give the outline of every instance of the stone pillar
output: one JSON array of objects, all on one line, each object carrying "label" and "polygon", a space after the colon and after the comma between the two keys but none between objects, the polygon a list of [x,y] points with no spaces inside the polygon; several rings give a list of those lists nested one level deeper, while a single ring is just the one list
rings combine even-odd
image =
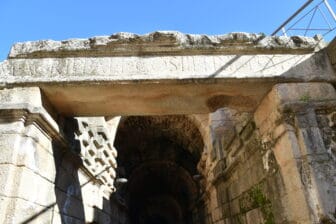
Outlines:
[{"label": "stone pillar", "polygon": [[28,87],[26,88],[20,88],[4,89],[0,90],[0,188],[0,223],[52,223],[53,214],[56,203],[54,188],[54,184],[56,172],[53,149],[53,145],[66,144],[60,134],[57,123],[53,120],[51,107],[49,107],[43,97],[40,89],[36,87]]},{"label": "stone pillar", "polygon": [[332,85],[327,83],[292,83],[290,84],[281,84],[275,85],[271,92],[264,98],[254,115],[256,124],[262,138],[263,146],[273,151],[281,172],[284,188],[279,199],[284,208],[284,214],[281,215],[284,222],[293,223],[336,223],[336,152],[336,145],[334,141],[336,135],[336,131],[334,123],[334,114],[336,114],[336,92]]}]

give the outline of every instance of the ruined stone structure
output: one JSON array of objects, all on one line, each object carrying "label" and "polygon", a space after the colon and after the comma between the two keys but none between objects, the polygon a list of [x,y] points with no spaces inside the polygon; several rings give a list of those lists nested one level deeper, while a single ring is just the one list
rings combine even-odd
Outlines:
[{"label": "ruined stone structure", "polygon": [[0,223],[22,224],[37,223],[70,224],[74,223],[167,224],[209,224],[336,223],[336,92],[333,85],[336,81],[336,40],[328,45],[315,38],[289,37],[269,37],[255,34],[235,33],[219,36],[189,35],[173,32],[156,32],[142,36],[125,33],[79,40],[26,42],[14,44],[7,59],[0,64],[0,178]]}]

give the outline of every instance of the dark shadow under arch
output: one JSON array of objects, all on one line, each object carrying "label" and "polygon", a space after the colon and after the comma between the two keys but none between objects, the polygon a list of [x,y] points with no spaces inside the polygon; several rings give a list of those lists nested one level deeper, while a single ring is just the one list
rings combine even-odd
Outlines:
[{"label": "dark shadow under arch", "polygon": [[156,223],[167,224],[193,224],[193,211],[197,205],[201,190],[198,181],[194,176],[199,175],[197,169],[197,165],[200,159],[204,145],[202,137],[197,127],[187,116],[181,115],[176,115],[172,116],[133,116],[121,118],[115,141],[115,146],[118,151],[118,176],[127,178],[129,182],[117,190],[116,194],[123,198],[127,207],[128,217],[131,224],[152,224]]}]

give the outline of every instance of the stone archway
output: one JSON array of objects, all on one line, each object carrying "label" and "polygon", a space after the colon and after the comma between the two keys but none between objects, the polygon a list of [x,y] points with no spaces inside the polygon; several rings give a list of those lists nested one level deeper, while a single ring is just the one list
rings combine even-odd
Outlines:
[{"label": "stone archway", "polygon": [[122,118],[116,135],[115,146],[118,151],[118,175],[128,178],[128,183],[116,192],[120,194],[124,197],[129,210],[129,218],[131,222],[135,224],[156,223],[164,223],[171,224],[175,223],[184,224],[194,224],[192,216],[193,211],[197,205],[202,190],[198,180],[200,175],[197,169],[197,165],[200,160],[204,145],[202,137],[196,125],[187,116],[181,115],[175,115],[173,116],[132,116]]},{"label": "stone archway", "polygon": [[[106,37],[96,37],[80,40],[28,42],[14,45],[7,60],[0,63],[0,145],[3,153],[0,159],[0,211],[0,223],[81,223],[90,222],[107,223],[148,222],[201,224],[204,219],[207,224],[228,223],[334,223],[336,194],[335,175],[335,127],[336,93],[333,85],[335,81],[335,42],[325,49],[314,38],[286,37],[267,37],[257,34],[235,33],[219,36],[191,35],[174,32],[157,32],[142,36],[122,33]],[[225,113],[223,120],[201,121],[211,112],[223,107],[251,113],[249,120],[239,125],[227,121]],[[121,116],[129,116],[121,122],[117,138],[119,169],[116,161],[117,153],[106,121],[103,116]],[[119,195],[113,193],[117,174],[129,178],[129,184],[118,189]],[[86,118],[71,122],[74,116],[95,116],[95,119]],[[199,172],[205,177],[200,186],[196,182]],[[156,192],[154,198],[148,198],[149,192]],[[200,191],[204,192],[200,200],[196,200]],[[110,208],[118,200],[118,209]],[[156,185],[166,183],[164,189]]]}]

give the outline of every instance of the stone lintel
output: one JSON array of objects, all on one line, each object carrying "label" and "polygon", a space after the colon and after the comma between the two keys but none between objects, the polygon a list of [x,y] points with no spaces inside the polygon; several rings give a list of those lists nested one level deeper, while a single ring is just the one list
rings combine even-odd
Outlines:
[{"label": "stone lintel", "polygon": [[[52,106],[60,114],[67,116],[100,116],[123,115],[158,115],[181,114],[195,114],[212,112],[219,108],[228,107],[241,111],[250,112],[255,111],[260,103],[269,100],[271,106],[267,110],[275,112],[289,110],[294,111],[302,109],[304,105],[314,105],[317,109],[325,107],[327,101],[329,106],[336,104],[332,85],[327,83],[297,83],[277,84],[273,80],[256,82],[252,81],[246,82],[240,82],[236,80],[223,82],[219,81],[216,82],[202,83],[195,81],[177,83],[169,82],[159,84],[154,82],[118,84],[110,83],[92,82],[78,84],[74,83],[62,84],[43,83],[39,86]],[[259,119],[265,119],[265,109],[260,114]],[[275,84],[273,89],[265,98],[265,96]]]},{"label": "stone lintel", "polygon": [[182,114],[196,114],[212,112],[222,107],[230,107],[239,111],[254,111],[260,101],[263,97],[275,83],[271,81],[267,82],[259,82],[257,86],[254,82],[220,82],[200,83],[196,81],[188,83],[143,83],[121,84],[106,83],[70,84],[61,85],[53,84],[42,84],[41,88],[50,102],[59,113],[65,116],[100,116],[123,115],[159,115]]},{"label": "stone lintel", "polygon": [[160,55],[184,55],[207,54],[251,54],[260,53],[269,54],[280,53],[299,54],[313,52],[320,45],[320,41],[311,38],[295,36],[291,37],[280,36],[282,37],[265,36],[264,34],[232,33],[221,35],[203,35],[185,34],[174,31],[159,31],[143,35],[139,35],[131,33],[117,33],[110,36],[99,36],[86,39],[72,39],[60,41],[46,40],[39,41],[18,43],[13,46],[9,54],[9,58],[37,58],[92,57],[129,56]]},{"label": "stone lintel", "polygon": [[257,34],[235,33],[220,36],[190,35],[173,32],[156,32],[151,34],[141,36],[133,34],[120,33],[107,37],[98,37],[82,40],[54,41],[44,41],[20,43],[13,46],[8,60],[0,63],[0,88],[7,88],[36,86],[40,87],[58,113],[69,116],[149,115],[209,113],[221,107],[230,107],[240,111],[254,111],[261,100],[274,84],[281,82],[335,82],[336,78],[325,51],[314,52],[315,47],[320,43],[312,38],[294,37],[267,37]]}]

